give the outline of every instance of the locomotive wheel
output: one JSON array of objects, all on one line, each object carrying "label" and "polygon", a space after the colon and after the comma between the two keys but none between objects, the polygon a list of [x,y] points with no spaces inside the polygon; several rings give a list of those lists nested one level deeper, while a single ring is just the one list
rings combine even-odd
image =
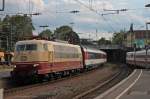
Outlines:
[{"label": "locomotive wheel", "polygon": [[33,75],[31,78],[31,83],[38,83],[42,81],[43,80],[39,79],[38,75]]}]

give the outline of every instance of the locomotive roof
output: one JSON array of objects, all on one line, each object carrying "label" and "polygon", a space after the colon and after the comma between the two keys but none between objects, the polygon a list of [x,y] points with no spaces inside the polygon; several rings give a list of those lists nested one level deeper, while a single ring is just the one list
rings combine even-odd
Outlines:
[{"label": "locomotive roof", "polygon": [[75,45],[66,43],[57,42],[44,40],[37,40],[33,39],[35,40],[27,40],[19,41],[15,44],[25,44],[38,43],[48,43],[56,45],[61,45],[68,46],[77,47],[81,47],[79,45]]},{"label": "locomotive roof", "polygon": [[20,44],[31,43],[32,42],[33,43],[37,43],[37,42],[41,43],[39,42],[44,43],[46,41],[44,40],[36,40],[32,39],[34,40],[27,40],[19,41],[15,44]]}]

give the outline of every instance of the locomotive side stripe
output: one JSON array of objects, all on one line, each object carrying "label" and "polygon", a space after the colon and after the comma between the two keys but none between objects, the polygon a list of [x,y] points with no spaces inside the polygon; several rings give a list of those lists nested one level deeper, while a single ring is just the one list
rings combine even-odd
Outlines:
[{"label": "locomotive side stripe", "polygon": [[38,74],[42,74],[54,72],[58,72],[61,71],[74,69],[83,68],[83,64],[82,61],[69,61],[65,62],[50,62],[52,63],[44,62],[25,62],[17,63],[15,64],[19,66],[16,67],[20,67],[17,69],[24,70],[22,69],[29,66],[32,67],[34,63],[35,64],[39,64],[38,69]]},{"label": "locomotive side stripe", "polygon": [[[51,65],[51,67],[40,69],[38,72],[38,74],[43,74],[53,72],[58,72],[62,71],[75,69],[82,68],[83,68],[82,62],[80,61],[71,61],[67,62],[55,62],[48,65]],[[42,67],[44,67],[43,65]]]},{"label": "locomotive side stripe", "polygon": [[37,61],[23,62],[13,62],[13,64],[31,64],[44,63],[54,63],[61,62],[59,63],[64,62],[72,62],[81,61],[81,59],[74,59],[76,60],[71,59],[67,60],[63,59],[62,60],[58,59],[60,60],[56,59],[58,60],[54,60],[54,62],[42,61]]},{"label": "locomotive side stripe", "polygon": [[48,63],[48,61],[31,61],[29,62],[13,62],[13,64],[29,64],[42,63]]}]

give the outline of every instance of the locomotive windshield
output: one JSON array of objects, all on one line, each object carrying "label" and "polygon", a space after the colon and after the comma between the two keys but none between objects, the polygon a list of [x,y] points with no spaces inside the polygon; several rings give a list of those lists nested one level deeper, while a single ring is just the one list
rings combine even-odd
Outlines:
[{"label": "locomotive windshield", "polygon": [[20,45],[17,45],[16,48],[17,51],[33,51],[37,50],[37,45],[35,44],[24,44]]}]

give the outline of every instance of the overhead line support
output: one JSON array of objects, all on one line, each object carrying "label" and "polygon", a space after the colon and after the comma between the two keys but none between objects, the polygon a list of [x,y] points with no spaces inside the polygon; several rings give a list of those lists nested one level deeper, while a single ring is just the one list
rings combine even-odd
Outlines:
[{"label": "overhead line support", "polygon": [[0,9],[0,11],[4,11],[5,7],[5,0],[2,0],[2,9]]}]

